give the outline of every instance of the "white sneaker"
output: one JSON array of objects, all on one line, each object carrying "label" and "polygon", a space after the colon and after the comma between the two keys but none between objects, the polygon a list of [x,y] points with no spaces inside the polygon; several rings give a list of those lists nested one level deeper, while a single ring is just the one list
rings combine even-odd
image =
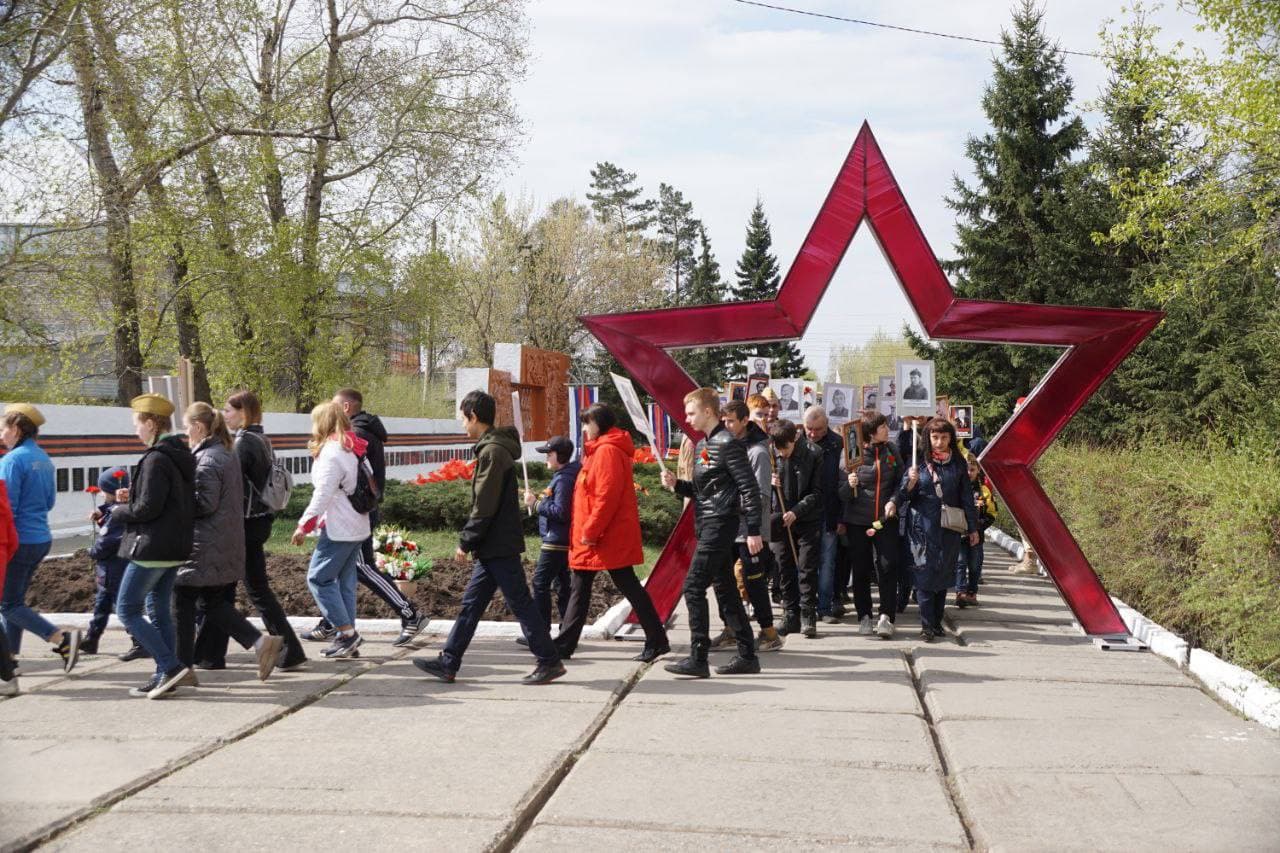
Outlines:
[{"label": "white sneaker", "polygon": [[870,616],[866,616],[860,620],[857,634],[861,636],[869,636],[873,634],[872,620]]},{"label": "white sneaker", "polygon": [[890,621],[886,614],[881,614],[875,628],[875,632],[881,639],[891,639],[894,633],[894,623]]}]

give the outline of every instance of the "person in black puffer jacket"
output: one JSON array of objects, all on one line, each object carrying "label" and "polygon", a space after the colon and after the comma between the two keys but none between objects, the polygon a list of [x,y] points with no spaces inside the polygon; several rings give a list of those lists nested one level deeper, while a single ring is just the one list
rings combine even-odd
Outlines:
[{"label": "person in black puffer jacket", "polygon": [[[179,566],[191,557],[194,540],[194,492],[195,460],[180,436],[172,434],[173,403],[158,394],[144,394],[131,400],[137,437],[149,447],[140,459],[132,488],[118,490],[115,517],[126,525],[118,554],[130,561],[122,579],[116,609],[129,634],[156,660],[155,675],[131,694],[156,699],[178,686],[190,671],[177,660],[174,626],[171,617],[171,600]],[[148,621],[143,610],[149,600],[153,621]]]},{"label": "person in black puffer jacket", "polygon": [[[842,527],[848,543],[853,576],[854,602],[859,622],[859,635],[870,635],[873,631],[883,639],[892,638],[898,602],[899,552],[899,536],[896,506],[889,507],[906,468],[899,450],[889,443],[889,429],[885,415],[876,413],[864,416],[862,423],[863,435],[869,438],[860,463],[838,488],[844,507]],[[879,591],[879,619],[873,630],[872,622],[871,578],[874,573]]]},{"label": "person in black puffer jacket", "polygon": [[797,426],[789,421],[777,421],[769,431],[778,459],[773,481],[771,522],[774,529],[773,548],[780,567],[780,589],[788,631],[795,627],[808,639],[817,638],[817,609],[825,501],[822,489],[822,465],[824,452],[820,447],[801,438]]},{"label": "person in black puffer jacket", "polygon": [[679,479],[665,467],[662,474],[663,486],[694,502],[697,545],[683,590],[690,625],[691,649],[689,657],[664,667],[674,674],[705,678],[710,675],[707,659],[710,646],[709,619],[706,588],[713,585],[722,618],[737,638],[738,654],[727,664],[716,668],[718,674],[743,674],[760,672],[753,632],[738,592],[733,570],[741,514],[746,520],[746,545],[750,554],[758,554],[764,546],[761,532],[762,510],[759,487],[749,461],[746,446],[725,429],[720,420],[719,395],[714,389],[701,388],[685,396],[685,414],[688,425],[706,436],[696,446],[692,481]]}]

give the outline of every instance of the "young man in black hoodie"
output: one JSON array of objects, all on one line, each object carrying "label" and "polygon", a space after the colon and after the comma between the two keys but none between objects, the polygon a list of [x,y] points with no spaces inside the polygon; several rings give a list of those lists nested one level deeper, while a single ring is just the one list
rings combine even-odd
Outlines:
[{"label": "young man in black hoodie", "polygon": [[517,497],[515,461],[522,453],[520,434],[512,427],[495,428],[496,404],[493,397],[482,391],[472,391],[464,397],[458,407],[467,435],[476,441],[473,452],[476,465],[472,480],[473,509],[461,532],[456,557],[461,562],[470,554],[475,566],[463,596],[461,608],[442,653],[433,659],[415,658],[414,665],[445,683],[452,683],[478,624],[495,591],[500,589],[510,611],[516,616],[538,664],[536,669],[521,680],[526,684],[546,684],[566,673],[548,628],[530,594],[521,559],[525,547],[520,503]]},{"label": "young man in black hoodie", "polygon": [[[429,617],[405,597],[389,578],[376,569],[372,535],[363,543],[360,560],[357,565],[357,576],[359,581],[399,614],[403,630],[392,645],[408,647],[428,623]],[[371,466],[380,501],[385,492],[385,460],[384,447],[388,434],[379,417],[363,410],[363,398],[361,392],[353,388],[343,388],[334,395],[333,402],[341,407],[351,422],[354,433],[367,442],[366,456]],[[322,618],[311,631],[303,635],[305,639],[317,641],[331,640],[336,632],[326,619]],[[380,522],[380,509],[376,507],[370,512],[370,527],[373,532]]]}]

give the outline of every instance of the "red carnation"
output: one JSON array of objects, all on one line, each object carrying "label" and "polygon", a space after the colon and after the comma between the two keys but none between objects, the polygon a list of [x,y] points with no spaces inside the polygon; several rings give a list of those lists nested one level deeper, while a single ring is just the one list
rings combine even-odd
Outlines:
[{"label": "red carnation", "polygon": [[112,472],[112,477],[118,480],[121,480],[126,477],[127,473],[124,469],[117,469]]},{"label": "red carnation", "polygon": [[98,494],[102,491],[95,485],[91,485],[86,488],[84,492],[94,495]]}]

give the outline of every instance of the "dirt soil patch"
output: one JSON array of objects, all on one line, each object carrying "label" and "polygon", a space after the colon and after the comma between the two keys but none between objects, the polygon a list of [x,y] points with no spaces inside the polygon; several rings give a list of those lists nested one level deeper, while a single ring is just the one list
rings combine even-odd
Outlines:
[{"label": "dirt soil patch", "polygon": [[[93,562],[83,550],[70,557],[46,560],[35,573],[27,597],[28,604],[42,612],[87,613],[92,611],[95,591]],[[432,574],[420,581],[411,599],[433,618],[453,618],[457,615],[464,590],[472,572],[472,564],[446,559],[436,561]],[[297,616],[319,613],[306,583],[308,556],[294,554],[268,554],[267,570],[271,585],[287,614]],[[593,587],[588,621],[594,620],[620,598],[607,578],[598,578]],[[395,614],[378,598],[360,585],[357,594],[357,615],[361,618],[394,618]],[[514,621],[498,592],[483,617],[487,620]],[[241,586],[238,596],[238,607],[247,614],[254,612]],[[526,580],[532,579],[533,562],[525,562]]]}]

